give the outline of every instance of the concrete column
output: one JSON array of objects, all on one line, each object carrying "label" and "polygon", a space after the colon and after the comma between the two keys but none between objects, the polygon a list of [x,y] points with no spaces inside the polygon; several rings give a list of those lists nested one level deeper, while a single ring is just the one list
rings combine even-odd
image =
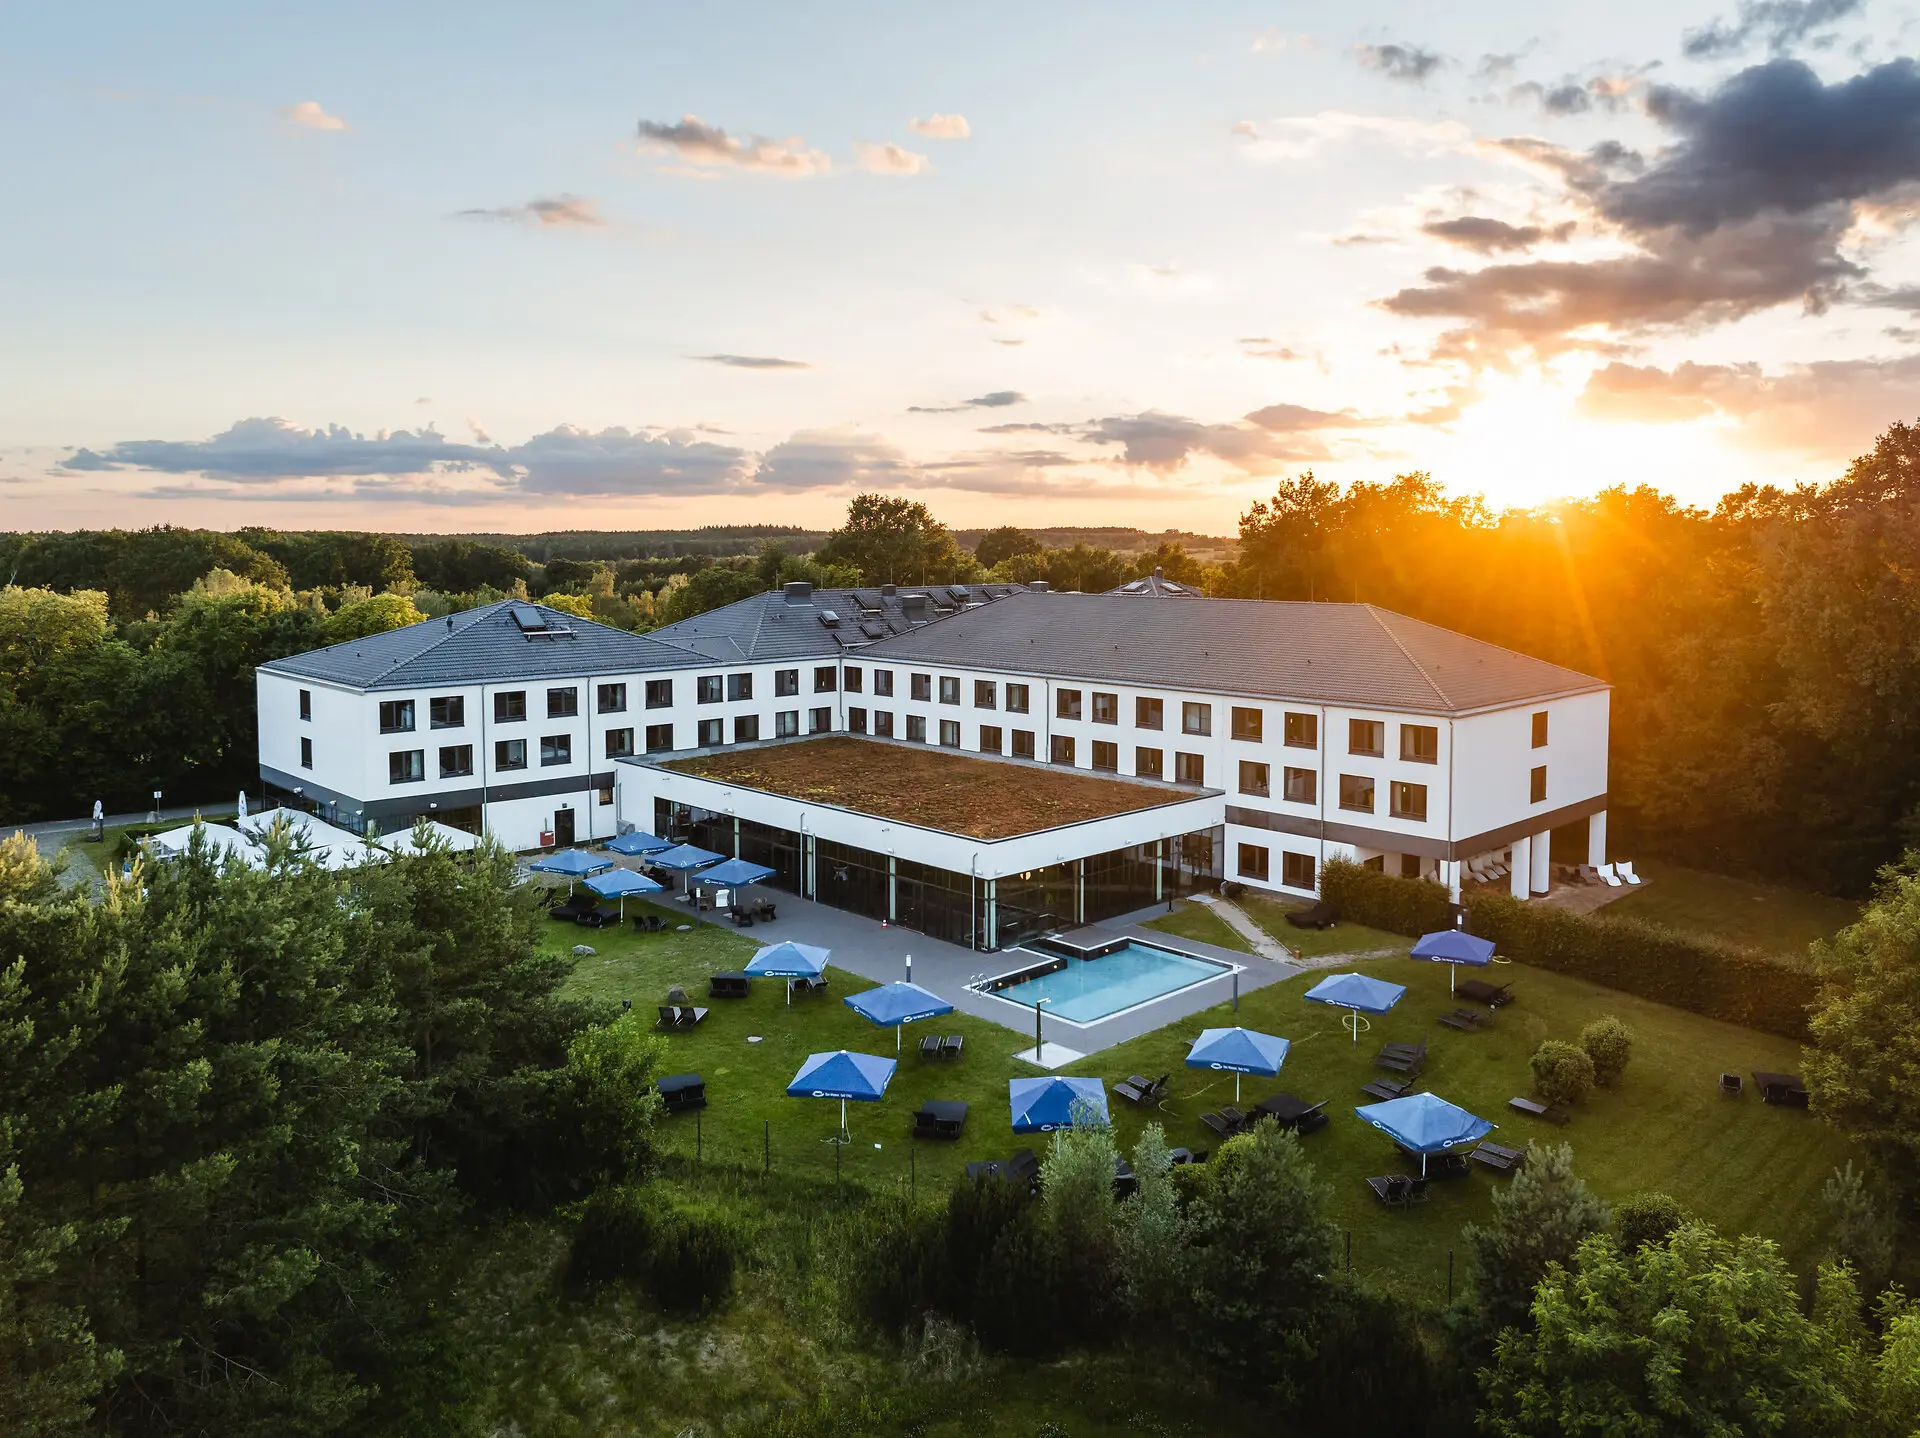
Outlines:
[{"label": "concrete column", "polygon": [[1589,817],[1588,864],[1597,867],[1607,862],[1607,812],[1602,810]]},{"label": "concrete column", "polygon": [[1462,862],[1458,860],[1441,860],[1438,865],[1439,869],[1440,882],[1448,888],[1451,902],[1458,904],[1461,900],[1461,882]]},{"label": "concrete column", "polygon": [[1531,892],[1531,840],[1525,836],[1512,841],[1510,860],[1510,894],[1517,899],[1528,899]]},{"label": "concrete column", "polygon": [[1551,830],[1532,836],[1531,845],[1531,872],[1530,881],[1533,894],[1537,896],[1545,895],[1550,891],[1551,877],[1550,867],[1551,851]]}]

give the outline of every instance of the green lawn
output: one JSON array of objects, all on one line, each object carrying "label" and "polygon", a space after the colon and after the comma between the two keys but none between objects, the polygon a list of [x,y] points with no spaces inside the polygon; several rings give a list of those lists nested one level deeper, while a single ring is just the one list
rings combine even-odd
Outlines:
[{"label": "green lawn", "polygon": [[1286,922],[1286,915],[1306,906],[1300,903],[1246,895],[1240,900],[1241,906],[1266,933],[1309,958],[1338,954],[1369,954],[1404,953],[1410,944],[1406,937],[1342,919],[1325,930],[1295,928]]},{"label": "green lawn", "polygon": [[1678,930],[1708,935],[1778,953],[1803,953],[1810,942],[1830,936],[1858,919],[1859,906],[1849,901],[1651,861],[1635,867],[1648,882],[1645,887],[1611,902],[1600,912],[1661,923]]},{"label": "green lawn", "polygon": [[1146,922],[1143,926],[1172,935],[1210,944],[1244,953],[1253,953],[1251,945],[1235,930],[1204,904],[1182,901],[1171,912]]}]

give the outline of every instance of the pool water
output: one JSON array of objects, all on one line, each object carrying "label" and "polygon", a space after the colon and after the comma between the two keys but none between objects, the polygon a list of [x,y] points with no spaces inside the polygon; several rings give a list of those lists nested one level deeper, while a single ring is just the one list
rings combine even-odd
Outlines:
[{"label": "pool water", "polygon": [[1069,958],[1064,968],[994,991],[996,996],[1032,1007],[1045,998],[1047,1014],[1080,1024],[1097,1021],[1120,1011],[1229,972],[1228,966],[1132,941],[1124,947],[1091,959]]}]

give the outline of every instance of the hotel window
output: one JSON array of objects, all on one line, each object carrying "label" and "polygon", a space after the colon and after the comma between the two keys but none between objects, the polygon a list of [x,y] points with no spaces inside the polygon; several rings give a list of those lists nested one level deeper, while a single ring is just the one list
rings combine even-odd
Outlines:
[{"label": "hotel window", "polygon": [[1283,721],[1283,741],[1286,746],[1312,749],[1317,748],[1317,714],[1286,712]]},{"label": "hotel window", "polygon": [[432,697],[429,702],[430,728],[437,729],[464,727],[464,696]]},{"label": "hotel window", "polygon": [[300,767],[311,770],[314,766],[313,743],[311,738],[303,736],[300,741]]},{"label": "hotel window", "polygon": [[864,674],[862,669],[858,667],[848,667],[843,672],[842,686],[845,693],[863,693]]},{"label": "hotel window", "polygon": [[1075,763],[1075,741],[1071,736],[1054,735],[1051,740],[1051,762],[1058,765],[1071,766]]},{"label": "hotel window", "polygon": [[1135,775],[1158,780],[1164,778],[1164,755],[1162,749],[1141,747],[1135,750]]},{"label": "hotel window", "polygon": [[961,727],[958,721],[948,720],[942,720],[939,727],[940,743],[941,747],[959,748],[961,744]]},{"label": "hotel window", "polygon": [[1535,803],[1545,802],[1547,795],[1547,766],[1539,766],[1531,769],[1530,782],[1530,802]]},{"label": "hotel window", "polygon": [[782,738],[798,736],[799,730],[799,712],[795,710],[777,711],[775,717],[775,735]]},{"label": "hotel window", "polygon": [[1436,726],[1403,724],[1400,727],[1400,756],[1403,761],[1433,764],[1437,762],[1438,743]]},{"label": "hotel window", "polygon": [[1093,769],[1117,773],[1118,765],[1119,746],[1115,742],[1094,740],[1091,745],[1090,763]]},{"label": "hotel window", "polygon": [[894,715],[891,711],[877,710],[872,714],[873,730],[875,737],[893,738],[895,733]]},{"label": "hotel window", "polygon": [[405,751],[392,751],[389,756],[389,782],[396,784],[423,781],[425,776],[424,751],[416,749]]},{"label": "hotel window", "polygon": [[540,762],[543,767],[561,766],[571,763],[571,740],[569,735],[542,736],[540,743]]},{"label": "hotel window", "polygon": [[575,717],[578,712],[578,688],[570,686],[563,688],[552,688],[547,691],[547,717]]},{"label": "hotel window", "polygon": [[910,675],[910,700],[920,702],[930,702],[932,695],[932,675],[915,673]]},{"label": "hotel window", "polygon": [[734,732],[733,737],[735,743],[746,743],[757,742],[759,738],[759,720],[757,715],[737,716],[734,720]]},{"label": "hotel window", "polygon": [[1239,793],[1267,798],[1270,793],[1270,769],[1268,764],[1240,761],[1238,767]]},{"label": "hotel window", "polygon": [[1544,710],[1531,715],[1531,747],[1535,748],[1546,747],[1548,740],[1548,713]]},{"label": "hotel window", "polygon": [[1400,876],[1404,878],[1418,879],[1422,877],[1423,863],[1421,856],[1403,853],[1400,857]]},{"label": "hotel window", "polygon": [[1344,775],[1340,776],[1339,806],[1344,810],[1372,813],[1375,807],[1375,781],[1371,776]]},{"label": "hotel window", "polygon": [[920,743],[926,743],[926,721],[923,716],[915,715],[908,715],[906,723],[906,738],[909,742]]},{"label": "hotel window", "polygon": [[721,702],[723,697],[723,678],[720,674],[696,676],[696,702],[702,704]]},{"label": "hotel window", "polygon": [[960,703],[960,679],[952,676],[941,676],[939,680],[939,702],[944,705],[956,705]]},{"label": "hotel window", "polygon": [[499,723],[524,721],[527,716],[525,691],[501,692],[494,695],[494,722]]},{"label": "hotel window", "polygon": [[1003,739],[1001,727],[996,726],[982,726],[979,731],[979,748],[982,753],[1001,754],[1003,747]]},{"label": "hotel window", "polygon": [[1164,722],[1164,700],[1157,698],[1141,698],[1135,700],[1135,727],[1156,730],[1162,729]]},{"label": "hotel window", "polygon": [[832,709],[828,707],[816,707],[809,710],[809,732],[814,734],[830,732],[832,727]]},{"label": "hotel window", "polygon": [[1260,709],[1235,706],[1231,712],[1231,735],[1234,740],[1260,742],[1263,737],[1263,715]]},{"label": "hotel window", "polygon": [[668,679],[646,681],[645,694],[645,706],[649,709],[654,709],[671,707],[673,702],[673,681]]},{"label": "hotel window", "polygon": [[302,688],[298,693],[298,714],[300,719],[304,721],[311,721],[312,716],[311,691]]},{"label": "hotel window", "polygon": [[774,679],[775,687],[774,691],[775,697],[793,697],[799,694],[799,669],[783,669],[775,672]]},{"label": "hotel window", "polygon": [[1266,847],[1244,844],[1238,845],[1238,867],[1241,878],[1265,882],[1269,876],[1269,851]]},{"label": "hotel window", "polygon": [[973,707],[990,710],[997,708],[997,684],[989,680],[975,680],[974,685]]},{"label": "hotel window", "polygon": [[611,758],[626,756],[633,754],[634,731],[631,727],[606,730],[605,739],[605,747],[606,757]]},{"label": "hotel window", "polygon": [[1082,692],[1077,689],[1063,689],[1056,691],[1056,714],[1059,719],[1078,720],[1082,717]]},{"label": "hotel window", "polygon": [[729,702],[739,702],[750,701],[753,697],[753,675],[749,673],[735,673],[727,676],[727,698]]},{"label": "hotel window", "polygon": [[1385,724],[1381,721],[1350,719],[1349,724],[1349,754],[1359,756],[1384,757]]},{"label": "hotel window", "polygon": [[647,725],[645,733],[646,752],[651,753],[672,751],[673,746],[673,728],[671,724]]},{"label": "hotel window", "polygon": [[847,714],[848,732],[856,734],[864,734],[868,732],[868,712],[865,708],[855,707],[849,709]]},{"label": "hotel window", "polygon": [[1177,752],[1175,756],[1175,782],[1192,785],[1205,785],[1204,759],[1201,755]]},{"label": "hotel window", "polygon": [[1094,723],[1118,724],[1118,698],[1116,694],[1096,691],[1092,696],[1092,718]]},{"label": "hotel window", "polygon": [[495,745],[495,769],[502,772],[524,770],[527,766],[527,747],[525,739],[498,740]]},{"label": "hotel window", "polygon": [[605,683],[597,685],[596,696],[597,712],[604,714],[625,712],[627,708],[627,686],[623,683]]},{"label": "hotel window", "polygon": [[1423,821],[1427,818],[1427,785],[1395,781],[1389,785],[1390,809],[1391,817],[1410,820]]},{"label": "hotel window", "polygon": [[1211,706],[1205,703],[1185,702],[1182,706],[1182,732],[1191,735],[1211,735]]},{"label": "hotel window", "polygon": [[719,747],[724,744],[724,728],[723,721],[719,719],[699,720],[697,727],[697,746],[703,748]]},{"label": "hotel window", "polygon": [[1282,853],[1282,886],[1304,890],[1312,890],[1315,886],[1315,859],[1309,855],[1287,852]]},{"label": "hotel window", "polygon": [[447,778],[471,776],[473,772],[473,751],[471,745],[440,747],[438,757],[440,778]]},{"label": "hotel window", "polygon": [[1029,685],[1009,682],[1005,688],[1005,709],[1011,713],[1029,713]]},{"label": "hotel window", "polygon": [[894,678],[893,671],[877,669],[873,672],[874,685],[872,691],[875,697],[892,697],[894,693]]},{"label": "hotel window", "polygon": [[837,683],[837,669],[833,666],[815,666],[813,673],[814,680],[813,687],[815,693],[835,692]]},{"label": "hotel window", "polygon": [[380,733],[412,732],[415,727],[415,706],[412,700],[380,702],[378,714]]},{"label": "hotel window", "polygon": [[1284,767],[1283,772],[1283,798],[1289,802],[1312,804],[1317,802],[1317,775],[1314,770],[1295,767]]},{"label": "hotel window", "polygon": [[1011,733],[1011,753],[1013,757],[1031,760],[1035,757],[1035,736],[1033,731],[1016,730]]},{"label": "hotel window", "polygon": [[600,787],[597,791],[597,801],[602,806],[610,806],[614,801],[614,786],[608,785]]}]

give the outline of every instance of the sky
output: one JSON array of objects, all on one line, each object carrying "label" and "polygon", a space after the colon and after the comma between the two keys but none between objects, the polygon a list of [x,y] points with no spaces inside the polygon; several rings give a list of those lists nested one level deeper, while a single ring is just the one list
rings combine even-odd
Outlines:
[{"label": "sky", "polygon": [[1113,524],[1222,533],[1288,474],[1375,482],[1414,469],[1500,508],[1647,482],[1700,506],[1742,484],[1829,481],[1888,424],[1920,412],[1919,11],[1878,0],[1615,0],[1609,4],[702,4],[65,4],[0,10],[0,530],[164,523],[455,532],[834,522],[857,491],[912,494],[952,524]]}]

